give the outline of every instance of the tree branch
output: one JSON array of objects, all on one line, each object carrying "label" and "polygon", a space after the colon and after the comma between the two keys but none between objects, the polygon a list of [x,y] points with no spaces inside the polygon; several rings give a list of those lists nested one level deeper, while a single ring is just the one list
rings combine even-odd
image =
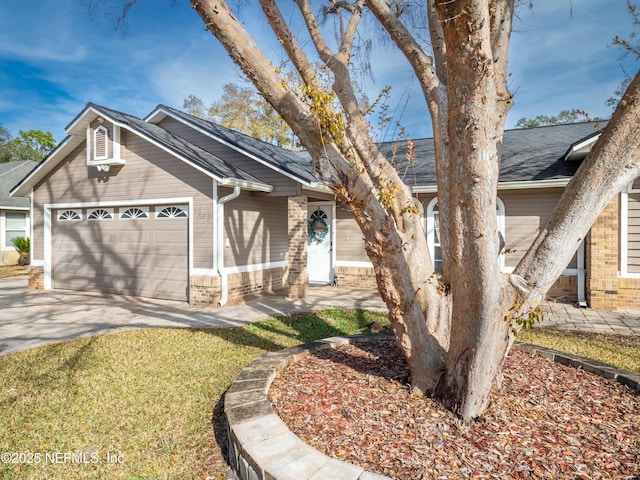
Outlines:
[{"label": "tree branch", "polygon": [[545,294],[553,283],[560,275],[604,207],[612,201],[620,191],[640,175],[640,139],[636,128],[640,121],[640,71],[635,77],[619,103],[609,123],[585,160],[567,186],[547,224],[541,232],[516,268],[514,273],[523,277],[533,290],[531,298],[536,301]]}]

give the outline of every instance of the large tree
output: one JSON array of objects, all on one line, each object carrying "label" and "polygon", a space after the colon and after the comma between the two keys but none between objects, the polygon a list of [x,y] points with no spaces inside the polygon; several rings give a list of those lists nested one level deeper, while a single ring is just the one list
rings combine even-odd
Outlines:
[{"label": "large tree", "polygon": [[[294,35],[274,0],[259,0],[266,18],[304,84],[291,86],[273,65],[223,1],[190,0],[204,22],[251,81],[291,127],[312,156],[317,175],[329,184],[337,197],[348,205],[363,233],[368,255],[374,266],[381,297],[386,301],[395,334],[409,364],[412,386],[439,399],[466,420],[479,416],[489,403],[491,387],[500,380],[503,361],[513,341],[513,329],[519,316],[529,311],[541,299],[566,266],[598,214],[622,187],[640,174],[638,122],[639,77],[633,81],[597,145],[565,191],[552,218],[512,275],[501,274],[499,267],[500,243],[495,212],[500,158],[505,118],[514,100],[507,88],[507,61],[515,0],[429,0],[423,4],[423,15],[406,15],[409,20],[424,18],[432,47],[430,52],[403,17],[406,2],[379,0],[324,1],[322,14],[339,16],[341,29],[336,46],[332,48],[309,1],[294,0],[320,61],[332,72],[332,92],[325,91],[300,39]],[[416,200],[373,141],[354,91],[350,68],[359,26],[368,8],[412,66],[424,94],[433,123],[443,268],[442,276],[434,275]]]},{"label": "large tree", "polygon": [[207,108],[203,100],[193,95],[189,95],[183,102],[183,109],[193,115],[213,121],[221,125],[241,132],[263,141],[277,145],[284,148],[290,148],[294,146],[294,136],[291,130],[270,104],[254,88],[233,83],[228,83],[223,86],[223,94]]},{"label": "large tree", "polygon": [[[285,19],[275,0],[258,0],[266,19],[297,75],[285,75],[270,60],[223,0],[190,0],[203,22],[258,90],[288,124],[313,158],[315,172],[349,208],[364,235],[366,251],[373,265],[380,294],[387,304],[395,336],[407,359],[414,388],[435,397],[466,420],[479,416],[489,403],[491,388],[500,380],[503,362],[510,348],[518,318],[533,308],[563,271],[600,211],[622,188],[640,174],[638,120],[640,77],[635,77],[592,152],[567,187],[550,220],[512,274],[502,274],[499,269],[500,241],[495,215],[499,167],[505,118],[514,100],[507,87],[507,59],[516,0],[428,0],[424,2],[373,0],[294,0],[298,21],[288,11]],[[436,275],[428,251],[417,199],[373,141],[353,80],[354,55],[361,51],[359,41],[366,37],[360,25],[372,14],[411,65],[425,97],[433,125],[443,270],[442,275]],[[310,47],[331,78],[331,89],[325,87]],[[336,17],[336,27],[326,34],[324,19]]]},{"label": "large tree", "polygon": [[38,130],[20,131],[18,138],[13,138],[10,132],[5,128],[0,125],[0,163],[5,162],[21,160],[31,160],[39,162],[45,158],[55,147],[55,141],[53,135],[49,132],[43,132]]}]

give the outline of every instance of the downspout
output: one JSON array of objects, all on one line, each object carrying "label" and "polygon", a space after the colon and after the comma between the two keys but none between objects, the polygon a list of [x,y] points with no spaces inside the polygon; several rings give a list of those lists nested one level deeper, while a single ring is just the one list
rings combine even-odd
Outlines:
[{"label": "downspout", "polygon": [[587,303],[585,293],[585,269],[584,265],[585,261],[585,244],[583,239],[578,248],[577,255],[577,284],[578,292],[577,290],[578,304],[578,308],[587,308]]},{"label": "downspout", "polygon": [[222,307],[227,303],[228,297],[228,276],[224,267],[224,211],[224,204],[236,198],[240,195],[240,187],[236,186],[232,193],[221,198],[219,198],[216,207],[216,214],[217,228],[216,234],[217,240],[216,263],[218,273],[221,279],[221,296],[217,306]]}]

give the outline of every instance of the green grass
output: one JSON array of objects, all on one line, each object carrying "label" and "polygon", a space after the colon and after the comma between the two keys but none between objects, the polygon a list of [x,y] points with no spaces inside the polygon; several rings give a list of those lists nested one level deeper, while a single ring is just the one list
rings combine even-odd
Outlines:
[{"label": "green grass", "polygon": [[[35,464],[0,463],[0,479],[171,479],[224,478],[227,467],[221,449],[226,443],[222,412],[222,396],[240,370],[255,357],[267,352],[330,336],[366,332],[370,326],[387,324],[385,314],[331,309],[316,314],[269,320],[244,327],[205,330],[167,329],[145,329],[87,338],[41,347],[0,358],[0,452],[28,453]],[[86,451],[87,464],[74,462],[63,453],[78,454]],[[107,463],[107,454],[118,459],[122,462]]]},{"label": "green grass", "polygon": [[627,370],[640,374],[640,336],[605,334],[582,332],[545,328],[535,328],[521,331],[517,336],[517,340],[523,342],[557,350],[593,359]]}]

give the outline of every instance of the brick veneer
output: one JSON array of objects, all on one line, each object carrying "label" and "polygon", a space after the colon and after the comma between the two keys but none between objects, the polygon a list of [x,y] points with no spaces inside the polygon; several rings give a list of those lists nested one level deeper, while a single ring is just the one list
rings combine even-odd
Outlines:
[{"label": "brick veneer", "polygon": [[640,308],[640,279],[620,277],[620,215],[621,196],[617,196],[602,212],[592,227],[587,239],[587,257],[586,261],[587,269],[587,297],[591,308],[611,309],[622,308]]},{"label": "brick veneer", "polygon": [[307,245],[308,200],[306,196],[288,197],[288,263],[289,263],[287,280],[290,298],[303,298],[306,294],[308,286]]},{"label": "brick veneer", "polygon": [[28,287],[31,289],[44,289],[44,267],[40,266],[30,266],[28,270]]},{"label": "brick veneer", "polygon": [[[239,303],[247,298],[264,293],[271,293],[284,290],[287,286],[286,282],[287,272],[287,267],[281,267],[251,272],[236,273],[228,275],[228,299],[227,304]],[[190,278],[189,301],[193,304],[217,304],[221,296],[221,277],[205,276],[193,276]]]},{"label": "brick veneer", "polygon": [[377,289],[377,286],[375,274],[373,267],[354,267],[338,266],[334,268],[334,275],[337,276],[338,284],[341,287],[371,289]]}]

